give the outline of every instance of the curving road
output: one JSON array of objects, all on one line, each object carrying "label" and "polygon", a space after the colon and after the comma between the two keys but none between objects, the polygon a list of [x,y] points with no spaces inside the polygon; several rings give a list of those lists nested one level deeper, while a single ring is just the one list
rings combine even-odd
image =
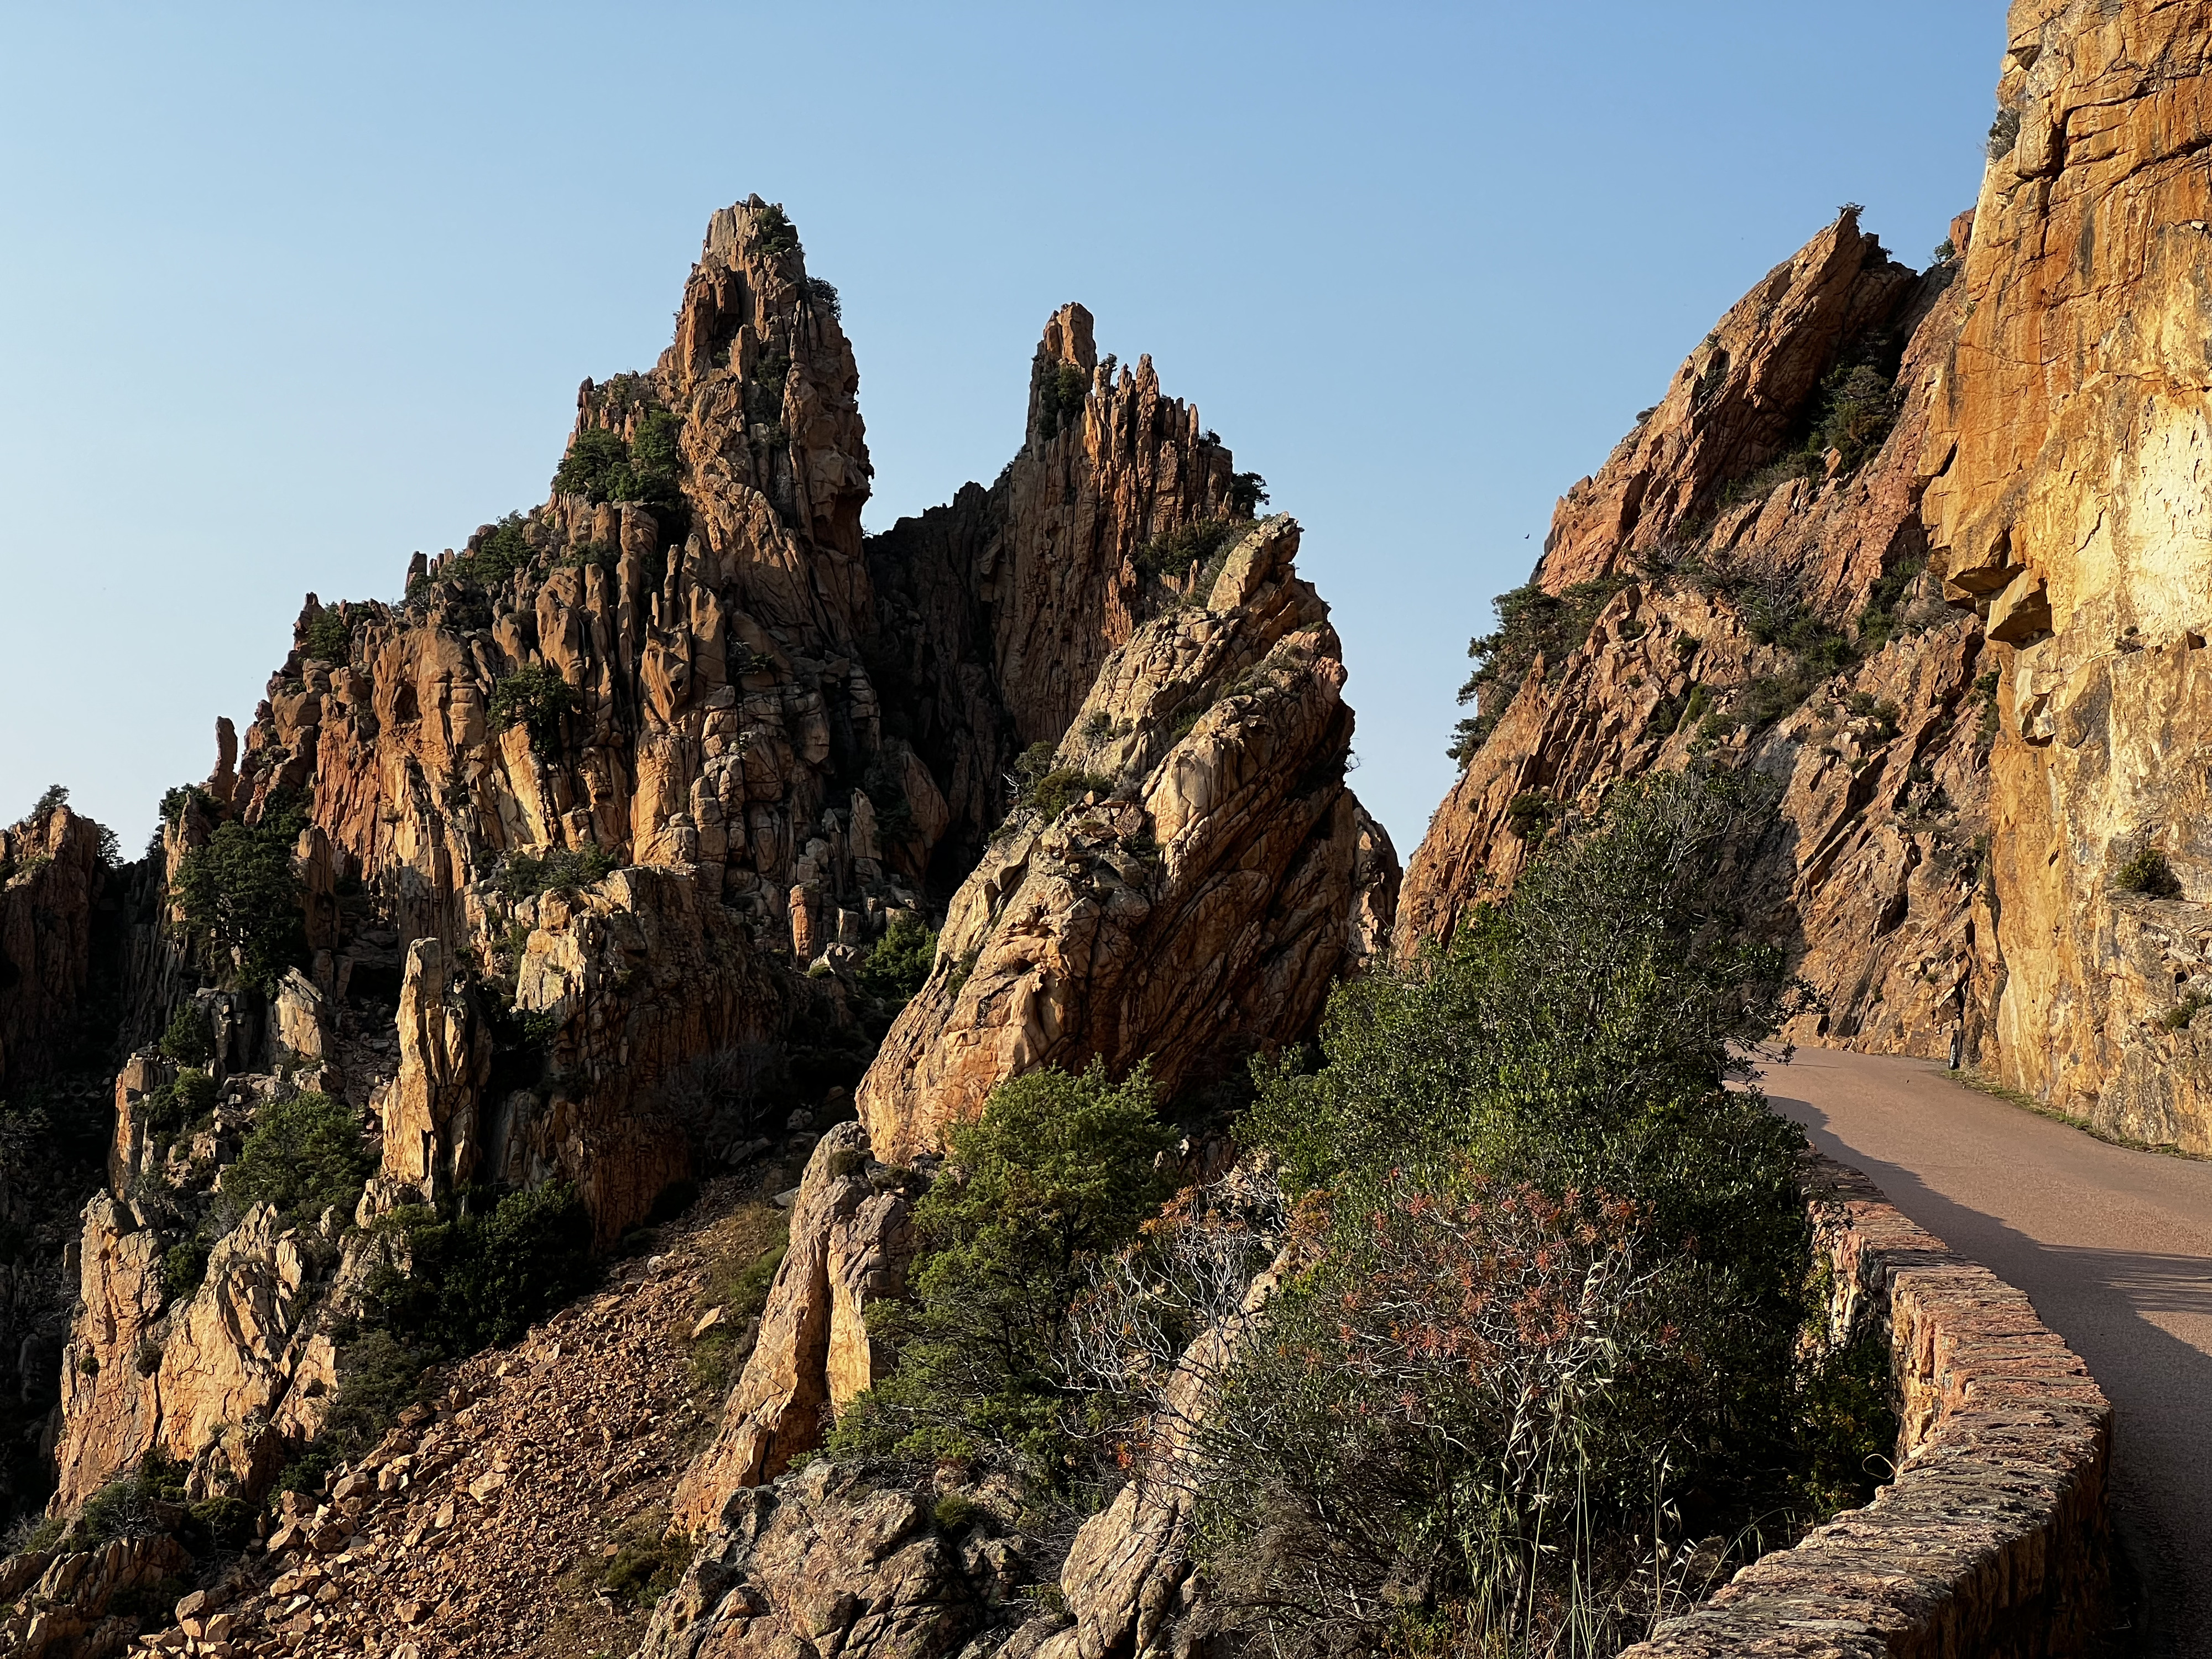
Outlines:
[{"label": "curving road", "polygon": [[1864,1170],[1902,1212],[2029,1294],[2040,1316],[2084,1358],[2117,1409],[2112,1480],[2114,1524],[2142,1601],[2127,1649],[2148,1655],[2212,1655],[2212,1164],[2120,1148],[1953,1082],[1932,1062],[1802,1048],[1790,1065],[1768,1066],[1760,1083],[1778,1110],[1804,1124],[1820,1149]]}]

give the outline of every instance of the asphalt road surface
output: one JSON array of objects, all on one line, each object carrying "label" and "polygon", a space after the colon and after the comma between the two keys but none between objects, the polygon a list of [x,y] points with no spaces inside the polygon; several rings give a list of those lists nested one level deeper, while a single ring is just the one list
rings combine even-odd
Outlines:
[{"label": "asphalt road surface", "polygon": [[2028,1294],[2042,1318],[2082,1357],[2117,1410],[2112,1485],[2114,1523],[2141,1601],[2129,1645],[2144,1655],[2212,1655],[2212,1164],[2124,1149],[1953,1082],[1932,1062],[1802,1048],[1790,1065],[1768,1066],[1761,1084],[1778,1109],[1805,1125],[1821,1150],[1862,1170],[1911,1218]]}]

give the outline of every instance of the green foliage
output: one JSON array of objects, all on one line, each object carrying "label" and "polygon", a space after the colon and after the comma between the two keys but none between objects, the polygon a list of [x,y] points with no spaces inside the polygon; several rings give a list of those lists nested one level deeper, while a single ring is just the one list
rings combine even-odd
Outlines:
[{"label": "green foliage", "polygon": [[204,1281],[210,1254],[210,1247],[195,1238],[171,1247],[163,1255],[161,1281],[164,1297],[171,1301],[192,1295]]},{"label": "green foliage", "polygon": [[454,1357],[517,1340],[532,1322],[593,1282],[592,1219],[574,1188],[557,1182],[501,1196],[488,1209],[472,1207],[448,1219],[423,1208],[401,1212],[412,1268],[407,1276],[385,1275],[372,1289],[387,1326],[441,1356]]},{"label": "green foliage", "polygon": [[66,787],[55,783],[47,787],[36,799],[28,816],[28,821],[34,823],[40,822],[66,804],[70,793]]},{"label": "green foliage", "polygon": [[[1840,1377],[1808,1377],[1798,1355],[1811,1304],[1809,1230],[1796,1180],[1800,1134],[1753,1091],[1723,1086],[1748,1069],[1741,1054],[1806,1004],[1780,951],[1750,939],[1733,908],[1745,862],[1776,824],[1776,785],[1747,775],[1692,770],[1617,785],[1599,820],[1553,839],[1502,902],[1481,907],[1446,948],[1339,986],[1323,1020],[1322,1069],[1264,1064],[1245,1134],[1278,1153],[1326,1249],[1271,1313],[1267,1341],[1249,1345],[1216,1413],[1200,1524],[1214,1570],[1303,1619],[1324,1622],[1387,1602],[1389,1583],[1420,1584],[1425,1608],[1451,1605],[1492,1637],[1535,1640],[1534,1610],[1632,1582],[1655,1515],[1678,1538],[1730,1533],[1820,1487],[1832,1492],[1872,1418]],[[1621,1613],[1601,1595],[1592,1618]]]},{"label": "green foliage", "polygon": [[1091,382],[1090,374],[1076,364],[1064,363],[1043,371],[1038,387],[1038,425],[1041,441],[1050,443],[1062,429],[1072,427],[1082,415]]},{"label": "green foliage", "polygon": [[283,1490],[318,1492],[327,1471],[339,1463],[353,1461],[382,1438],[401,1411],[424,1400],[424,1376],[437,1355],[427,1346],[403,1340],[389,1328],[377,1328],[354,1334],[339,1349],[337,1363],[337,1389],[313,1444],[288,1464],[277,1485]]},{"label": "green foliage", "polygon": [[1049,742],[1041,741],[1030,746],[1017,760],[1014,769],[1017,791],[1013,805],[1017,811],[1026,809],[1038,811],[1048,822],[1055,819],[1086,793],[1111,794],[1115,781],[1073,767],[1055,766],[1056,746]]},{"label": "green foliage", "polygon": [[1462,768],[1471,761],[1541,658],[1547,682],[1557,676],[1568,656],[1585,641],[1600,613],[1618,592],[1632,584],[1630,577],[1614,576],[1573,585],[1554,597],[1533,582],[1496,598],[1497,630],[1470,641],[1468,655],[1478,665],[1457,694],[1460,705],[1476,704],[1477,714],[1458,723],[1449,754]]},{"label": "green foliage", "polygon": [[2139,894],[2160,899],[2178,899],[2183,896],[2183,886],[2163,852],[2154,848],[2144,848],[2122,864],[2113,876],[2113,888],[2118,891]]},{"label": "green foliage", "polygon": [[1264,478],[1255,471],[1246,471],[1232,475],[1229,492],[1229,503],[1231,517],[1249,520],[1255,517],[1260,506],[1267,502],[1270,499]]},{"label": "green foliage", "polygon": [[1987,133],[1986,149],[1990,159],[1996,160],[2009,153],[2016,143],[2022,118],[2018,109],[2003,108],[1998,111]]},{"label": "green foliage", "polygon": [[739,1334],[764,1310],[769,1291],[787,1250],[789,1213],[765,1202],[742,1205],[710,1233],[699,1305],[701,1314],[720,1308],[724,1317],[691,1343],[689,1370],[695,1391],[718,1403],[726,1394],[744,1356],[738,1350]]},{"label": "green foliage", "polygon": [[902,1006],[922,988],[933,967],[937,951],[938,934],[918,917],[904,914],[894,919],[858,971],[860,986],[870,994],[895,1007]]},{"label": "green foliage", "polygon": [[950,1164],[913,1211],[921,1250],[910,1282],[911,1302],[876,1304],[869,1311],[870,1328],[898,1350],[897,1370],[846,1410],[830,1441],[832,1452],[882,1453],[919,1461],[973,1455],[988,1448],[1011,1457],[1048,1486],[1064,1474],[1062,1407],[1068,1393],[1057,1369],[1061,1335],[1088,1262],[1127,1240],[1166,1194],[1153,1163],[1173,1139],[1155,1118],[1155,1089],[1142,1068],[1116,1085],[1097,1060],[1081,1076],[1043,1069],[999,1086],[979,1120],[952,1131]]},{"label": "green foliage", "polygon": [[1523,792],[1513,797],[1506,810],[1506,824],[1510,832],[1522,838],[1540,839],[1559,814],[1559,805],[1547,794],[1540,792]]},{"label": "green foliage", "polygon": [[1899,1431],[1887,1323],[1868,1319],[1852,1339],[1826,1352],[1803,1369],[1796,1397],[1797,1460],[1794,1474],[1802,1507],[1821,1517],[1871,1502],[1876,1487],[1887,1474],[1887,1458],[1895,1450]]},{"label": "green foliage", "polygon": [[619,432],[596,426],[577,433],[554,477],[553,488],[559,493],[580,495],[592,502],[637,502],[664,509],[680,505],[681,459],[678,440],[681,422],[667,410],[653,406],[637,417],[635,441],[625,440]]},{"label": "green foliage", "polygon": [[205,1070],[187,1066],[179,1069],[174,1079],[148,1094],[144,1106],[145,1121],[153,1129],[173,1131],[195,1125],[208,1117],[213,1111],[217,1092],[214,1079]]},{"label": "green foliage", "polygon": [[224,1171],[222,1196],[227,1208],[238,1215],[263,1202],[274,1206],[295,1227],[313,1227],[325,1209],[335,1208],[343,1222],[349,1220],[376,1158],[364,1144],[361,1122],[352,1109],[319,1092],[304,1092],[263,1107],[242,1144],[237,1161]]},{"label": "green foliage", "polygon": [[503,727],[520,723],[528,727],[534,752],[548,757],[559,749],[563,716],[579,708],[580,698],[556,671],[542,663],[526,665],[501,678],[495,687],[488,710],[493,725]]},{"label": "green foliage", "polygon": [[575,849],[555,849],[541,856],[524,854],[510,854],[499,875],[501,892],[514,902],[550,890],[572,897],[582,889],[597,884],[619,866],[614,855],[595,846]]},{"label": "green foliage", "polygon": [[1166,578],[1182,580],[1194,565],[1200,568],[1200,588],[1206,586],[1203,572],[1233,541],[1240,526],[1229,520],[1208,520],[1189,524],[1141,545],[1133,556],[1133,562],[1141,578],[1151,581]]},{"label": "green foliage", "polygon": [[1936,246],[1931,253],[1931,264],[1937,265],[1949,264],[1958,257],[1956,247],[1952,239],[1947,236]]},{"label": "green foliage", "polygon": [[2212,1001],[2203,992],[2193,989],[2187,993],[2160,1017],[2159,1023],[2161,1029],[2170,1033],[2178,1033],[2189,1028],[2197,1012]]},{"label": "green foliage", "polygon": [[300,884],[291,863],[301,821],[290,813],[271,811],[255,826],[234,819],[217,825],[207,842],[184,855],[171,895],[182,911],[185,927],[245,983],[271,989],[288,968],[306,956]]},{"label": "green foliage", "polygon": [[805,281],[805,287],[809,302],[818,310],[825,312],[834,319],[842,319],[842,301],[838,290],[833,284],[823,279],[810,276]]},{"label": "green foliage", "polygon": [[349,657],[351,632],[346,619],[333,607],[319,607],[304,630],[301,649],[304,658],[336,665],[346,664]]},{"label": "green foliage", "polygon": [[173,1013],[159,1045],[163,1056],[181,1066],[203,1066],[212,1058],[213,1046],[206,1019],[196,1002],[187,1000],[180,1003]]},{"label": "green foliage", "polygon": [[670,1531],[653,1536],[648,1532],[620,1540],[615,1555],[607,1560],[598,1576],[597,1586],[616,1602],[635,1610],[653,1607],[680,1579],[694,1553],[690,1540],[679,1533]]},{"label": "green foliage", "polygon": [[799,246],[798,233],[781,204],[771,204],[757,213],[753,221],[752,249],[759,256],[774,258],[795,251]]}]

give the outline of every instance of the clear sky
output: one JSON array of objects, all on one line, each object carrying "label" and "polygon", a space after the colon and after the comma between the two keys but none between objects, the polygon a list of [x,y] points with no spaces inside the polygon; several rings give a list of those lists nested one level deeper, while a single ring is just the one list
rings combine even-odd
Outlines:
[{"label": "clear sky", "polygon": [[877,477],[872,530],[996,475],[1019,441],[1029,354],[1049,311],[1073,298],[1095,312],[1101,351],[1144,353],[1307,527],[1302,567],[1335,607],[1359,720],[1356,785],[1408,855],[1452,775],[1444,755],[1468,640],[1535,560],[1555,496],[1595,467],[1727,305],[1853,199],[1897,256],[1917,265],[1976,192],[2004,29],[2000,0],[1582,0],[1582,3],[927,5],[0,5],[0,822],[56,780],[135,847],[165,786],[207,775],[218,713],[246,724],[302,598],[397,597],[410,551],[455,545],[479,522],[544,497],[582,380],[652,362],[713,209],[756,191],[787,207],[815,272],[842,289]]}]

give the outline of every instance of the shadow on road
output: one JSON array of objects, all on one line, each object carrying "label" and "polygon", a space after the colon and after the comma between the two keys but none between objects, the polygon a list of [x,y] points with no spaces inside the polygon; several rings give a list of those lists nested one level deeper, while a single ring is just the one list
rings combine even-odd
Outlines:
[{"label": "shadow on road", "polygon": [[2040,1317],[2085,1361],[2115,1408],[2111,1508],[2124,1575],[2137,1588],[2124,1650],[2153,1656],[2212,1655],[2212,1587],[2201,1566],[2212,1531],[2212,1452],[2202,1422],[2212,1397],[2212,1356],[2165,1330],[2152,1316],[2212,1320],[2212,1269],[2204,1258],[2108,1249],[2046,1245],[1930,1188],[1913,1170],[1868,1154],[1833,1133],[1827,1113],[1808,1103],[1770,1090],[1767,1097],[1776,1109],[1805,1127],[1816,1148],[1863,1171],[1901,1212],[1962,1254],[1984,1265],[2028,1296]]}]

